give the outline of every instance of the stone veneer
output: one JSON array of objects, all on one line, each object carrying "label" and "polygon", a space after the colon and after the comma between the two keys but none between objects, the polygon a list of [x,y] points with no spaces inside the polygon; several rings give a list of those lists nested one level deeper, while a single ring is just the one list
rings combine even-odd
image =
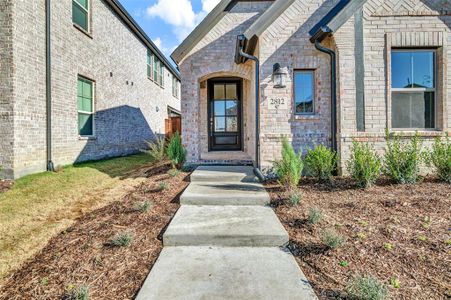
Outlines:
[{"label": "stone veneer", "polygon": [[[64,165],[76,162],[130,154],[145,148],[144,140],[151,140],[158,134],[165,134],[164,120],[167,116],[167,105],[180,110],[180,101],[172,96],[172,75],[166,68],[164,73],[165,87],[161,88],[147,78],[146,63],[147,48],[117,16],[105,2],[91,1],[91,30],[88,34],[74,27],[72,20],[72,1],[52,1],[52,102],[53,158],[55,165]],[[46,169],[46,111],[45,64],[45,1],[9,1],[0,3],[1,18],[0,29],[1,54],[0,73],[0,163],[4,168],[3,175],[9,177],[17,177]],[[78,74],[95,81],[95,137],[90,139],[78,137],[77,96],[77,80]]]},{"label": "stone veneer", "polygon": [[[390,128],[388,104],[390,100],[389,59],[390,45],[400,47],[433,47],[438,49],[439,76],[438,93],[437,130],[420,132],[428,146],[432,137],[441,136],[450,131],[451,121],[451,84],[449,84],[451,51],[447,47],[451,40],[451,4],[438,0],[368,0],[363,9],[365,88],[365,131],[358,132],[356,122],[355,43],[354,17],[350,18],[333,37],[327,39],[322,43],[336,50],[338,59],[338,145],[341,171],[345,172],[345,161],[349,158],[351,141],[355,138],[361,141],[372,141],[381,153],[385,147],[385,128]],[[313,0],[308,2],[297,0],[264,32],[260,39],[258,47],[261,64],[261,154],[263,167],[267,169],[280,154],[281,140],[285,137],[291,141],[296,149],[304,151],[316,144],[330,145],[330,58],[317,50],[310,42],[308,32],[335,4],[337,0]],[[204,163],[201,155],[207,151],[206,98],[205,86],[201,84],[204,78],[233,74],[244,78],[252,86],[253,66],[251,62],[236,66],[233,59],[236,36],[244,31],[259,14],[269,6],[269,2],[239,2],[180,63],[182,78],[183,114],[195,117],[183,120],[184,142],[188,149],[190,163]],[[292,74],[295,69],[315,69],[316,112],[311,116],[294,116]],[[271,76],[275,62],[288,67],[290,75],[285,89],[274,89]],[[254,107],[248,106],[245,122],[248,126],[245,131],[248,154],[253,158],[253,133]],[[272,98],[284,97],[291,102],[287,109],[269,110],[268,101]],[[406,137],[412,136],[414,132],[399,132]],[[247,100],[253,100],[250,86]],[[223,161],[227,161],[228,155],[224,153]]]}]

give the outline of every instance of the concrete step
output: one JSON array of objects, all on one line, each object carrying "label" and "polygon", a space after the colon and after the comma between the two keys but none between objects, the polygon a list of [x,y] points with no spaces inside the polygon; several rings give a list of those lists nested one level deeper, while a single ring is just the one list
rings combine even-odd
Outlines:
[{"label": "concrete step", "polygon": [[203,299],[216,300],[222,299],[247,300],[271,300],[275,299],[294,300],[316,300],[317,298],[306,278],[299,268],[291,254],[277,248],[228,248],[206,247],[165,247],[135,300],[199,300]]},{"label": "concrete step", "polygon": [[285,245],[288,241],[288,234],[270,207],[256,206],[182,206],[179,210],[167,229],[163,236],[164,246],[200,246],[261,247],[275,247]]},{"label": "concrete step", "polygon": [[180,202],[183,205],[266,205],[270,203],[270,198],[264,187],[258,183],[229,182],[195,182],[190,184],[183,194],[181,195]]},{"label": "concrete step", "polygon": [[255,176],[252,167],[248,166],[200,166],[190,175],[191,182],[258,182],[258,180]]}]

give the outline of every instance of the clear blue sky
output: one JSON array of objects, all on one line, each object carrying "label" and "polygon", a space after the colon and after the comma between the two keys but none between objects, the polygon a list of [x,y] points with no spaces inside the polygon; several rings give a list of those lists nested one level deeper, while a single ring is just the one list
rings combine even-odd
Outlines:
[{"label": "clear blue sky", "polygon": [[220,0],[119,0],[131,15],[160,49],[168,58],[171,53],[180,43]]}]

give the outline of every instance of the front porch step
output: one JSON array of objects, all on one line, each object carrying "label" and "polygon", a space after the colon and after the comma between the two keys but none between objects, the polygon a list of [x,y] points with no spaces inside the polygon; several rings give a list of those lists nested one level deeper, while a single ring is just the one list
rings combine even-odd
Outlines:
[{"label": "front porch step", "polygon": [[192,183],[199,182],[258,182],[258,180],[255,176],[253,171],[253,167],[247,166],[200,166],[191,174],[190,178]]},{"label": "front porch step", "polygon": [[271,208],[260,206],[194,206],[186,205],[181,207],[172,221],[164,234],[163,239],[164,246],[217,246],[240,247],[276,247],[284,245],[288,242],[288,235],[277,217],[274,213]]},{"label": "front porch step", "polygon": [[242,300],[257,299],[262,300],[285,299],[302,299],[317,300],[306,278],[299,268],[291,254],[277,248],[238,248],[204,247],[165,247],[135,300],[177,300],[188,299],[192,300],[211,299],[229,299]]},{"label": "front porch step", "polygon": [[181,196],[179,201],[183,205],[258,205],[262,206],[270,203],[270,198],[264,187],[258,183],[228,182],[200,182],[196,181],[196,182],[191,183]]}]

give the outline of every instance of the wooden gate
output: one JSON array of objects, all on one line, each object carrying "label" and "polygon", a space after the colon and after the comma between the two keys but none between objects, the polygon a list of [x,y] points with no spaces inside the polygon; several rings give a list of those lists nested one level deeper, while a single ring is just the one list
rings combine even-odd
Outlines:
[{"label": "wooden gate", "polygon": [[179,132],[181,135],[181,117],[179,116],[175,117],[170,117],[170,118],[165,120],[165,130],[166,138],[169,138],[177,132]]}]

